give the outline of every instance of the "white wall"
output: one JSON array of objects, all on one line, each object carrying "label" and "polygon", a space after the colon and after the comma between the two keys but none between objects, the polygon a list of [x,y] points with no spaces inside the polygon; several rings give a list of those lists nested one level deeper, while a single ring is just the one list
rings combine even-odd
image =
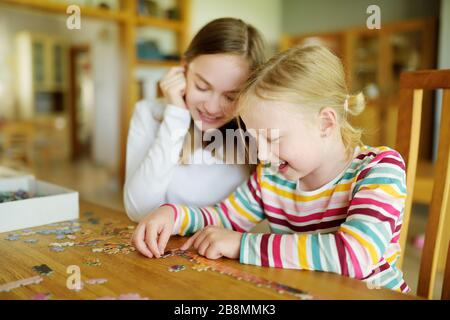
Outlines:
[{"label": "white wall", "polygon": [[278,44],[282,25],[281,20],[282,0],[191,0],[191,21],[190,32],[192,36],[203,26],[213,19],[224,17],[232,17],[239,18],[251,24],[262,32],[268,43],[271,48],[270,52],[274,51]]},{"label": "white wall", "polygon": [[120,114],[121,94],[120,79],[121,75],[120,68],[120,47],[118,25],[111,23],[103,23],[91,21],[82,24],[82,32],[77,35],[74,35],[73,40],[81,43],[89,43],[91,46],[91,62],[93,67],[94,93],[94,105],[92,153],[94,159],[96,163],[106,166],[114,170],[118,167],[120,122]]},{"label": "white wall", "polygon": [[114,23],[100,22],[82,18],[81,30],[67,30],[66,25],[66,18],[61,15],[44,14],[39,12],[19,9],[14,6],[0,5],[0,95],[0,116],[13,117],[14,95],[13,89],[14,77],[14,37],[17,31],[28,30],[38,33],[44,33],[63,37],[73,44],[89,44],[91,49],[95,95],[93,146],[92,154],[96,163],[112,168],[116,168],[118,163],[120,87],[120,69],[118,27]]}]

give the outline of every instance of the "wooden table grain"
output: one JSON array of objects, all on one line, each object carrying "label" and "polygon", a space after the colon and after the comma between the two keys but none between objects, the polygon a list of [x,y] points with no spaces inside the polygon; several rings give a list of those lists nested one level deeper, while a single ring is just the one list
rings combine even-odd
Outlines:
[{"label": "wooden table grain", "polygon": [[[31,267],[46,264],[55,271],[48,276],[43,276],[44,280],[40,283],[17,288],[7,292],[0,292],[0,300],[19,299],[31,299],[38,293],[50,293],[52,299],[94,299],[102,297],[117,297],[122,294],[135,293],[151,299],[297,299],[293,296],[280,293],[273,289],[257,286],[250,282],[242,281],[215,271],[196,271],[192,267],[195,263],[178,256],[161,259],[150,259],[143,256],[136,251],[126,254],[92,253],[92,247],[82,246],[67,247],[63,252],[54,252],[50,250],[49,243],[56,242],[55,235],[32,235],[40,241],[34,244],[24,243],[25,236],[15,241],[4,240],[8,235],[14,232],[0,234],[0,284],[38,275]],[[415,296],[402,294],[386,289],[369,289],[364,282],[330,273],[281,269],[244,265],[235,260],[219,259],[220,263],[253,275],[309,292],[316,299],[419,299]],[[109,209],[80,200],[80,222],[82,230],[89,229],[99,233],[105,220],[127,225],[136,225],[129,221],[125,213]],[[80,267],[82,280],[97,278],[104,278],[108,280],[105,284],[85,285],[82,290],[76,291],[67,288],[66,283],[69,276],[66,269],[73,264]],[[177,248],[186,240],[181,237],[172,237],[167,248]],[[179,272],[169,272],[168,268],[176,263],[186,265],[186,270]],[[90,266],[83,263],[85,258],[98,258],[101,262],[101,266]],[[91,212],[100,220],[98,225],[88,222],[85,212]]]}]

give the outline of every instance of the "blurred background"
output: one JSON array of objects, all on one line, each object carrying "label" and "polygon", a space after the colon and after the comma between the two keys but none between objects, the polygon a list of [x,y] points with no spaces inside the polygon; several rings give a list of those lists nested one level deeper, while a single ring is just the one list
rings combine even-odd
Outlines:
[{"label": "blurred background", "polygon": [[[178,65],[180,57],[193,35],[205,24],[215,18],[228,16],[241,18],[257,27],[267,39],[269,56],[292,45],[318,43],[326,45],[343,59],[351,91],[364,91],[369,104],[363,115],[352,120],[365,130],[365,144],[395,146],[397,125],[399,76],[402,71],[450,68],[450,0],[242,0],[78,0],[64,1],[0,0],[0,167],[33,173],[37,178],[78,190],[81,198],[115,209],[124,210],[122,202],[126,139],[129,122],[136,101],[143,98],[152,99],[158,95],[157,82],[170,67]],[[404,268],[407,283],[415,290],[420,256],[420,236],[424,233],[433,180],[441,95],[427,92],[424,97],[423,124],[421,130],[420,160],[414,195],[414,205]],[[381,30],[369,30],[366,25],[368,6],[374,4],[381,8]],[[77,15],[66,11],[69,5],[78,5],[81,9],[80,29],[70,29],[70,22]]]}]

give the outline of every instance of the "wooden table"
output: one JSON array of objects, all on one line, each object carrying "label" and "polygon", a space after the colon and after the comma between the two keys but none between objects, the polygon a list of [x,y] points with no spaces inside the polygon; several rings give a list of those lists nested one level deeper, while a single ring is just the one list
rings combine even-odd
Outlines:
[{"label": "wooden table", "polygon": [[[48,276],[42,276],[44,280],[40,283],[17,288],[7,292],[0,292],[0,299],[31,299],[36,293],[51,293],[53,299],[94,299],[107,296],[116,297],[122,294],[137,293],[150,299],[296,299],[291,295],[281,294],[270,288],[256,286],[252,283],[238,280],[225,274],[214,271],[196,271],[192,267],[195,263],[178,256],[161,259],[149,259],[136,252],[122,254],[92,253],[92,247],[80,246],[67,247],[64,252],[54,252],[49,249],[49,243],[68,240],[56,240],[54,235],[34,235],[14,241],[4,240],[8,235],[14,232],[0,234],[0,284],[38,275],[31,267],[46,263],[54,272]],[[244,265],[235,260],[220,259],[220,264],[257,276],[309,292],[314,298],[323,299],[419,299],[411,295],[406,295],[383,289],[369,289],[364,282],[330,273],[279,269]],[[94,234],[99,234],[103,223],[110,220],[127,225],[136,225],[129,221],[125,213],[112,210],[82,201],[80,205],[80,222],[82,230],[94,230]],[[65,285],[68,277],[67,268],[71,265],[78,265],[81,270],[81,279],[106,278],[107,282],[103,284],[87,285],[80,291],[69,290]],[[167,248],[178,248],[185,239],[180,237],[172,237]],[[84,258],[100,258],[101,266],[90,266],[82,263]],[[168,272],[168,267],[176,264],[186,265],[186,270],[179,272]],[[86,217],[86,212],[94,212],[94,218],[99,218],[100,224],[92,224]],[[22,240],[31,237],[40,240],[34,244],[26,243]],[[40,227],[35,230],[44,229]]]}]

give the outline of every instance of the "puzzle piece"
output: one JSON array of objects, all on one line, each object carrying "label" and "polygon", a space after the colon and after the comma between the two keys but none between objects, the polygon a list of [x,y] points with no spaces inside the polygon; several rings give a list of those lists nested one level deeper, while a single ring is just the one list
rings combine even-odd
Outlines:
[{"label": "puzzle piece", "polygon": [[38,239],[31,238],[29,239],[24,240],[24,242],[30,244],[34,244],[38,242]]},{"label": "puzzle piece", "polygon": [[149,300],[149,298],[145,297],[141,297],[140,294],[136,293],[130,293],[126,294],[122,294],[118,297],[117,298],[109,296],[100,297],[95,300]]},{"label": "puzzle piece", "polygon": [[168,268],[169,273],[170,272],[177,272],[185,270],[187,268],[183,265],[174,265]]},{"label": "puzzle piece", "polygon": [[42,275],[49,276],[52,272],[53,274],[53,270],[45,264],[43,264],[41,265],[33,266],[32,269]]},{"label": "puzzle piece", "polygon": [[38,284],[43,281],[43,278],[39,276],[33,276],[35,277],[31,277],[15,281],[10,282],[0,285],[0,292],[8,292],[13,289],[23,286],[31,285],[34,284]]},{"label": "puzzle piece", "polygon": [[84,264],[91,266],[99,266],[101,265],[101,261],[97,258],[84,258]]},{"label": "puzzle piece", "polygon": [[4,239],[10,241],[15,241],[21,238],[17,235],[9,235]]},{"label": "puzzle piece", "polygon": [[98,225],[100,223],[100,219],[98,218],[90,218],[89,217],[88,222],[94,225]]},{"label": "puzzle piece", "polygon": [[51,296],[51,294],[49,293],[38,293],[33,296],[32,300],[49,300]]},{"label": "puzzle piece", "polygon": [[53,242],[55,243],[50,243],[49,246],[52,247],[71,247],[75,245],[75,243],[73,242],[59,242],[61,243]]},{"label": "puzzle piece", "polygon": [[203,264],[197,264],[192,267],[195,270],[200,272],[209,270],[210,268],[211,270],[211,267]]},{"label": "puzzle piece", "polygon": [[21,233],[22,236],[28,236],[36,234],[36,232],[31,230],[23,230]]},{"label": "puzzle piece", "polygon": [[88,284],[93,285],[98,284],[102,284],[107,282],[107,279],[103,278],[96,278],[92,279],[89,279],[85,281]]}]

